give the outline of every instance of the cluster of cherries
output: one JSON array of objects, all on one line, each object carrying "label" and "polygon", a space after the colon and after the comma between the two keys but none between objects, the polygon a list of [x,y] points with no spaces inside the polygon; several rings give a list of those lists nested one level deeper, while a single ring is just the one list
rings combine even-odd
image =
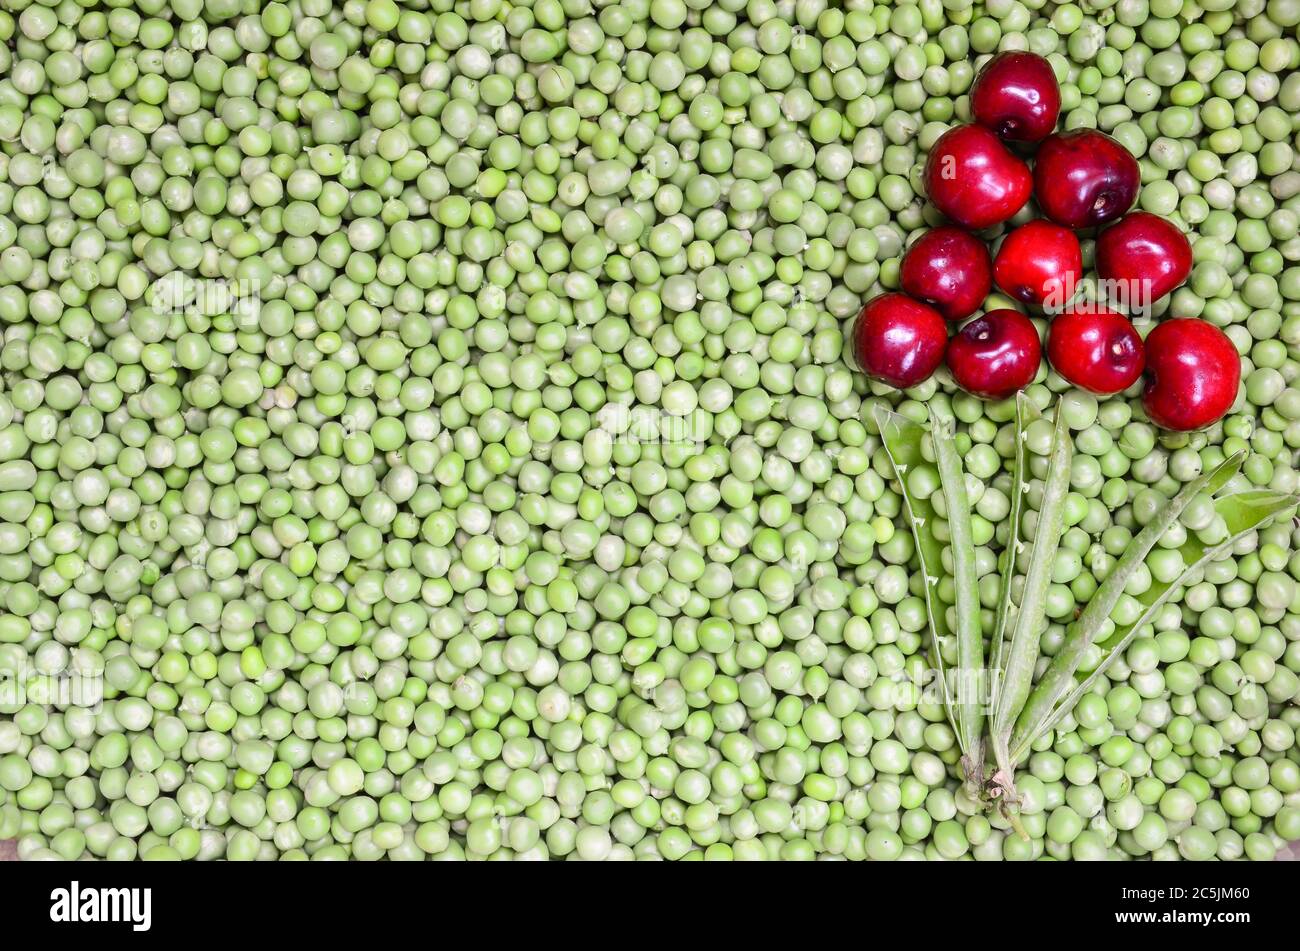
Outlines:
[{"label": "cluster of cherries", "polygon": [[[1095,268],[1109,299],[1124,298],[1128,311],[1148,307],[1186,280],[1193,264],[1190,243],[1174,224],[1150,212],[1129,212],[1139,194],[1140,174],[1137,161],[1117,140],[1092,129],[1055,133],[1060,107],[1059,86],[1049,61],[1030,52],[1008,51],[996,55],[979,74],[970,92],[974,123],[953,128],[936,140],[923,174],[930,202],[954,225],[935,228],[914,241],[901,260],[900,292],[880,294],[865,305],[854,326],[857,363],[869,377],[902,389],[921,383],[945,360],[956,384],[986,399],[1004,399],[1033,382],[1041,360],[1040,337],[1031,319],[1016,309],[993,309],[968,322],[949,341],[946,321],[961,322],[980,309],[994,286],[1028,307],[1056,312],[1047,334],[1047,356],[1054,369],[1070,383],[1101,396],[1126,390],[1145,373],[1143,400],[1149,419],[1168,430],[1201,430],[1224,416],[1237,398],[1241,362],[1232,341],[1219,328],[1199,319],[1167,319],[1143,338],[1125,315],[1095,302],[1070,303],[1084,270],[1077,230],[1106,226],[1096,238]],[[1011,230],[992,259],[984,241],[970,233],[1004,223],[1023,208],[1032,194],[1044,216]],[[1036,147],[1033,169],[1006,144]]]}]

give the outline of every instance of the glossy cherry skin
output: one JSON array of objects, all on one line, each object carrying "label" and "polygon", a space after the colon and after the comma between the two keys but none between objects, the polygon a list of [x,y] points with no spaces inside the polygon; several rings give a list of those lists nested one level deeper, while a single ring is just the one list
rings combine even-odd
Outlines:
[{"label": "glossy cherry skin", "polygon": [[1161,428],[1178,431],[1192,431],[1202,429],[1220,420],[1230,409],[1236,398],[1241,377],[1241,364],[1239,354],[1228,336],[1214,325],[1199,319],[1177,318],[1163,321],[1149,333],[1146,340],[1147,362],[1145,383],[1142,398],[1148,417]]},{"label": "glossy cherry skin", "polygon": [[992,266],[986,244],[969,233],[953,226],[942,226],[925,233],[906,250],[900,266],[900,284],[905,293],[934,307],[949,321],[959,321],[973,314],[984,302],[992,288]]},{"label": "glossy cherry skin", "polygon": [[1055,317],[1049,328],[1047,342],[1047,357],[1055,371],[1073,385],[1098,395],[1110,395],[1126,389],[1138,380],[1145,365],[1145,350],[1141,336],[1125,316],[1095,304],[1082,304]]},{"label": "glossy cherry skin", "polygon": [[924,168],[924,178],[928,197],[938,210],[957,225],[972,230],[983,229],[1007,220],[1023,207],[1032,193],[1033,177],[1025,163],[1009,151],[993,132],[980,125],[964,125],[946,131],[933,145]]},{"label": "glossy cherry skin", "polygon": [[1184,282],[1190,273],[1193,263],[1191,244],[1181,230],[1171,222],[1157,215],[1136,210],[1101,232],[1096,243],[1096,268],[1100,279],[1109,283],[1115,299],[1123,300],[1128,311],[1144,310]]},{"label": "glossy cherry skin", "polygon": [[1006,51],[994,56],[979,73],[970,91],[972,114],[978,123],[992,130],[1005,141],[1038,142],[1054,131],[1061,106],[1059,85],[1050,63],[1043,57],[1030,52]]},{"label": "glossy cherry skin", "polygon": [[983,398],[994,400],[1005,399],[1032,382],[1038,370],[1041,358],[1041,347],[1037,331],[1029,318],[1018,311],[1007,309],[996,309],[970,320],[949,343],[946,361],[955,382],[966,391]]},{"label": "glossy cherry skin", "polygon": [[854,350],[857,364],[868,377],[900,389],[911,387],[929,378],[942,361],[947,339],[947,328],[942,316],[934,309],[901,293],[892,292],[879,295],[868,302],[857,317],[853,330]]},{"label": "glossy cherry skin", "polygon": [[1082,273],[1082,255],[1079,241],[1070,229],[1039,219],[1018,227],[1005,238],[999,248],[994,263],[994,278],[998,287],[1010,296],[1024,303],[1055,309],[1062,309],[1073,297]]},{"label": "glossy cherry skin", "polygon": [[1050,135],[1042,142],[1036,155],[1034,175],[1034,194],[1043,213],[1058,224],[1077,229],[1101,225],[1120,217],[1132,207],[1139,190],[1140,176],[1138,162],[1124,146],[1106,134],[1090,129]]}]

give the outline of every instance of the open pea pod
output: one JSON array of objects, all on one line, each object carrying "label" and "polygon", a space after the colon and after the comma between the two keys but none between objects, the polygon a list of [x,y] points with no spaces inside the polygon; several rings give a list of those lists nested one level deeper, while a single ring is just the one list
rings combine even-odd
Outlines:
[{"label": "open pea pod", "polygon": [[1137,600],[1145,606],[1143,612],[1131,625],[1115,631],[1101,646],[1105,653],[1098,667],[1062,701],[1045,722],[1039,734],[1055,727],[1076,705],[1156,614],[1187,582],[1189,578],[1228,551],[1243,537],[1277,516],[1300,505],[1300,494],[1288,494],[1262,490],[1254,490],[1223,496],[1215,501],[1215,510],[1227,524],[1229,536],[1222,542],[1210,547],[1192,537],[1179,549],[1186,567],[1176,579],[1168,583],[1156,583]]},{"label": "open pea pod", "polygon": [[1172,499],[1165,503],[1150,522],[1134,538],[1098,588],[1078,618],[1070,625],[1061,648],[1028,699],[1017,721],[1010,745],[1013,762],[1018,762],[1075,685],[1074,676],[1087,650],[1097,639],[1133,573],[1140,568],[1150,550],[1196,496],[1202,492],[1214,493],[1222,489],[1239,470],[1246,457],[1244,449],[1223,461],[1219,466],[1188,484]]},{"label": "open pea pod", "polygon": [[[938,592],[942,571],[943,543],[934,535],[935,508],[929,500],[917,497],[907,482],[910,471],[923,462],[921,446],[927,428],[903,416],[877,406],[875,415],[884,445],[898,477],[924,578],[924,596],[932,633],[934,662],[946,708],[963,755],[963,768],[968,782],[978,785],[983,779],[983,686],[984,666],[970,506],[959,456],[955,444],[955,422],[950,415],[932,412],[930,430],[948,524],[953,563],[956,630],[948,629],[946,607]],[[942,656],[944,639],[956,635],[957,661],[952,684]]]},{"label": "open pea pod", "polygon": [[[1001,683],[993,710],[990,735],[999,771],[998,781],[1009,788],[1015,764],[1009,755],[1012,730],[1033,686],[1033,677],[1038,660],[1051,576],[1064,527],[1066,501],[1069,493],[1073,445],[1064,416],[1058,403],[1042,500],[1032,543],[1021,599],[1015,614],[1009,646],[1000,674]],[[1005,584],[1014,573],[1014,548],[1011,563],[1004,577]]]}]

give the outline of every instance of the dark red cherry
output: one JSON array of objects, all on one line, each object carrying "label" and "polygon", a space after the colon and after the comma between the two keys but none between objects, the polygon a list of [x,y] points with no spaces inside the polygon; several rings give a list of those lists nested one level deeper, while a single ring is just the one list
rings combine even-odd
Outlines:
[{"label": "dark red cherry", "polygon": [[1020,312],[1008,309],[997,309],[975,318],[966,324],[949,343],[946,361],[955,383],[976,396],[996,400],[1004,399],[1033,382],[1042,356],[1038,334],[1031,320]]},{"label": "dark red cherry", "polygon": [[1047,353],[1049,361],[1058,374],[1074,385],[1098,395],[1110,395],[1128,388],[1139,378],[1146,362],[1142,337],[1125,316],[1103,307],[1091,303],[1079,305],[1053,318],[1048,332]]},{"label": "dark red cherry", "polygon": [[1007,141],[1038,142],[1054,131],[1061,106],[1059,85],[1051,65],[1044,57],[1026,51],[1004,51],[994,56],[981,70],[970,91],[971,108],[975,120]]},{"label": "dark red cherry", "polygon": [[1157,215],[1136,210],[1101,232],[1096,243],[1096,269],[1108,299],[1122,303],[1131,312],[1147,309],[1186,280],[1193,265],[1191,244],[1181,230],[1171,222]]},{"label": "dark red cherry", "polygon": [[925,233],[908,248],[901,261],[900,280],[902,290],[911,296],[932,305],[949,321],[959,321],[971,315],[983,304],[992,288],[992,268],[986,243],[966,232],[953,226],[942,226]]},{"label": "dark red cherry", "polygon": [[1096,130],[1083,129],[1071,132],[1053,134],[1042,142],[1035,157],[1034,193],[1040,208],[1047,217],[1061,225],[1076,229],[1101,225],[1120,217],[1131,208],[1137,196],[1140,183],[1139,165],[1132,154],[1116,140]]},{"label": "dark red cherry", "polygon": [[1150,419],[1165,429],[1180,431],[1200,430],[1220,420],[1229,410],[1235,401],[1241,377],[1240,357],[1230,338],[1221,330],[1208,322],[1198,319],[1176,318],[1159,323],[1148,335],[1146,341],[1147,360],[1143,404]]},{"label": "dark red cherry", "polygon": [[946,131],[933,145],[924,168],[924,179],[929,199],[942,214],[962,227],[976,231],[1003,222],[1015,215],[1027,202],[1033,187],[1033,177],[1025,163],[1009,151],[993,132],[980,125],[963,125]]},{"label": "dark red cherry", "polygon": [[994,276],[997,286],[1008,295],[1024,303],[1056,310],[1062,309],[1072,298],[1082,274],[1082,255],[1079,241],[1071,230],[1044,220],[1038,219],[1016,228],[1001,243],[994,262]]},{"label": "dark red cherry", "polygon": [[854,347],[857,364],[868,377],[904,390],[927,379],[941,363],[947,340],[947,328],[942,316],[934,309],[901,293],[892,292],[879,295],[865,305],[856,320],[853,331]]}]

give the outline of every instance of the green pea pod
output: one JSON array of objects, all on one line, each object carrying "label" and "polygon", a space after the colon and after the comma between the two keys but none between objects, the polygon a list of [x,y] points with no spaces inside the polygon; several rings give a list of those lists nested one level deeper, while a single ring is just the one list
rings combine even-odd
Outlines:
[{"label": "green pea pod", "polygon": [[966,741],[966,760],[964,765],[967,781],[978,786],[983,782],[983,733],[985,714],[985,670],[971,510],[964,473],[955,443],[955,419],[946,412],[932,415],[931,431],[945,504],[945,513],[949,531],[955,587],[955,613],[958,659],[955,705],[957,710],[959,729]]},{"label": "green pea pod", "polygon": [[[928,498],[919,498],[912,492],[906,474],[923,461],[921,444],[925,431],[924,427],[907,417],[878,406],[874,413],[884,446],[899,483],[925,583],[923,589],[932,638],[932,653],[945,708],[953,727],[957,731],[957,721],[948,692],[942,645],[952,635],[947,626],[944,605],[938,594],[941,572],[943,544],[933,534],[934,510]],[[958,730],[957,738],[963,753],[967,752],[962,734]]]},{"label": "green pea pod", "polygon": [[954,575],[957,658],[955,685],[950,685],[942,663],[941,642],[948,633],[945,612],[938,596],[943,544],[933,535],[934,506],[915,498],[907,486],[907,469],[921,460],[922,426],[878,407],[876,417],[886,448],[902,486],[924,575],[926,603],[935,644],[936,668],[941,681],[945,704],[963,755],[963,767],[967,782],[976,787],[983,783],[984,663],[970,506],[959,456],[955,444],[955,420],[948,414],[935,412],[932,406],[931,435],[947,519]]},{"label": "green pea pod", "polygon": [[1033,677],[1040,651],[1040,644],[1052,571],[1063,532],[1065,503],[1069,492],[1073,446],[1064,414],[1058,403],[1045,483],[1020,604],[1016,614],[1009,650],[1001,675],[1001,683],[991,726],[991,737],[1001,782],[1009,788],[1015,765],[1008,754],[1012,730],[1033,686]]},{"label": "green pea pod", "polygon": [[1005,669],[1006,628],[1010,616],[1016,554],[1021,546],[1020,527],[1027,476],[1028,455],[1025,432],[1030,422],[1042,416],[1037,408],[1021,391],[1016,394],[1016,443],[1013,463],[1007,543],[1003,554],[1005,562],[1000,565],[1001,577],[997,610],[994,628],[990,643],[990,654],[994,662],[993,681],[993,700],[995,705],[1002,680],[1001,674]]},{"label": "green pea pod", "polygon": [[[1144,611],[1133,624],[1112,634],[1101,646],[1106,652],[1100,664],[1083,682],[1072,691],[1044,723],[1038,735],[1054,728],[1076,705],[1162,607],[1187,583],[1188,579],[1232,548],[1241,538],[1280,514],[1300,505],[1300,494],[1286,494],[1263,490],[1254,490],[1223,496],[1215,501],[1215,509],[1228,526],[1229,538],[1211,548],[1192,536],[1180,549],[1186,568],[1172,583],[1156,583],[1138,599],[1144,606]],[[1024,753],[1034,740],[1033,736],[1025,745]]]},{"label": "green pea pod", "polygon": [[1081,614],[1068,629],[1062,646],[1028,700],[1017,721],[1011,744],[1013,759],[1027,751],[1034,738],[1042,734],[1044,727],[1074,683],[1074,675],[1086,651],[1097,639],[1132,575],[1144,564],[1147,554],[1193,499],[1202,492],[1218,492],[1239,470],[1247,455],[1243,449],[1187,485],[1161,508],[1149,524],[1135,537],[1094,594]]}]

